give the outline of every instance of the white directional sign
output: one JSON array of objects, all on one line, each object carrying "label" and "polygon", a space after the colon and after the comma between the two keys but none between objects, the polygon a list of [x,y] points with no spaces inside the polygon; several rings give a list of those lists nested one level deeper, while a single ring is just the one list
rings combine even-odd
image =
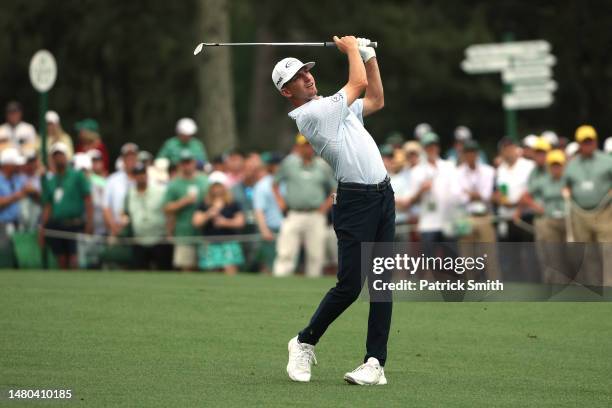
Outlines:
[{"label": "white directional sign", "polygon": [[507,109],[523,109],[540,108],[550,106],[553,101],[552,92],[557,91],[557,84],[552,78],[552,67],[557,63],[554,55],[550,54],[551,44],[544,40],[534,40],[532,41],[525,41],[471,45],[465,51],[466,58],[461,64],[461,68],[467,73],[471,74],[494,73],[500,72],[503,83],[511,86],[512,91],[503,96],[503,106]]},{"label": "white directional sign", "polygon": [[50,90],[54,85],[57,75],[57,67],[55,59],[49,51],[45,50],[40,50],[35,53],[30,62],[29,69],[29,74],[32,85],[37,91],[42,93]]}]

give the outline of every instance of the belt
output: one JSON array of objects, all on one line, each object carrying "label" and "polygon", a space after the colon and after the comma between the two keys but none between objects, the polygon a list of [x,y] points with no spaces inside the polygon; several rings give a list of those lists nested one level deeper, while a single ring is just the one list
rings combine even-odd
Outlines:
[{"label": "belt", "polygon": [[390,178],[391,177],[387,176],[382,182],[375,184],[367,184],[344,182],[338,182],[338,190],[364,191],[382,191],[387,189],[390,185]]}]

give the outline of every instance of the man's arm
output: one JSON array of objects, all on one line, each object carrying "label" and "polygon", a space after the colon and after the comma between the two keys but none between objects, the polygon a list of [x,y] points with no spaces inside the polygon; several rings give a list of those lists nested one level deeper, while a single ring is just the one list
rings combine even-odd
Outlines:
[{"label": "man's arm", "polygon": [[363,100],[363,117],[367,116],[377,111],[381,110],[384,106],[384,94],[382,82],[376,57],[371,57],[365,64],[367,79],[367,86],[365,90],[365,96]]},{"label": "man's arm", "polygon": [[347,106],[352,105],[354,101],[362,95],[368,85],[368,80],[365,67],[362,60],[359,50],[357,40],[354,36],[347,36],[340,38],[334,35],[333,39],[336,45],[341,52],[347,55],[349,64],[349,78],[347,83],[343,88],[347,97]]}]

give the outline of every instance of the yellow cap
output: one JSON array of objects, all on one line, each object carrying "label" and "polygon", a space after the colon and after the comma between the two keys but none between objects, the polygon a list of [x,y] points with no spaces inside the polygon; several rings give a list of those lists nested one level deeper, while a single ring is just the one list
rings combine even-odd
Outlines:
[{"label": "yellow cap", "polygon": [[298,133],[297,137],[296,135],[296,139],[295,143],[298,145],[303,145],[308,144],[308,141],[305,136],[300,133]]},{"label": "yellow cap", "polygon": [[551,145],[547,140],[542,137],[538,137],[533,146],[533,150],[542,150],[548,153],[551,149]]},{"label": "yellow cap", "polygon": [[575,140],[580,143],[586,140],[587,139],[597,139],[597,135],[596,131],[592,126],[588,125],[583,125],[579,127],[578,127],[575,133]]},{"label": "yellow cap", "polygon": [[561,165],[565,164],[566,159],[563,151],[558,149],[556,149],[551,151],[547,154],[547,158],[546,160],[549,165],[555,164],[561,164]]}]

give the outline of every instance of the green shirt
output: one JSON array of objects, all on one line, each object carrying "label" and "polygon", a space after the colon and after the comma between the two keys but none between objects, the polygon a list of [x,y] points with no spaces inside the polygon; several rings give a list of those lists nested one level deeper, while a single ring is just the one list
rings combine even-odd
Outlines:
[{"label": "green shirt", "polygon": [[562,191],[565,186],[565,182],[563,178],[560,178],[556,180],[549,174],[547,174],[543,181],[540,191],[546,217],[557,218],[563,218],[565,215],[565,203],[562,195]]},{"label": "green shirt", "polygon": [[166,141],[160,150],[157,156],[159,158],[166,158],[173,163],[178,163],[180,160],[180,153],[184,150],[189,150],[197,161],[206,162],[207,160],[207,156],[205,148],[202,142],[192,136],[185,144],[179,138],[175,136]]},{"label": "green shirt", "polygon": [[596,150],[591,158],[585,158],[580,154],[570,161],[565,171],[565,184],[572,189],[572,198],[577,205],[584,209],[589,210],[597,207],[612,188],[612,157]]},{"label": "green shirt", "polygon": [[179,177],[171,181],[168,186],[164,198],[164,205],[181,199],[188,194],[197,194],[197,199],[195,203],[185,206],[175,213],[175,225],[174,236],[193,236],[198,235],[198,231],[192,224],[192,220],[193,214],[198,206],[202,201],[208,189],[208,180],[206,176],[199,174],[190,179]]},{"label": "green shirt", "polygon": [[540,167],[536,166],[532,171],[529,176],[528,181],[528,189],[529,193],[537,203],[542,204],[542,192],[543,184],[547,181],[549,176],[546,170],[545,166]]},{"label": "green shirt", "polygon": [[132,229],[135,237],[142,238],[138,240],[141,245],[152,245],[159,241],[156,238],[164,237],[165,233],[165,216],[163,211],[165,191],[165,188],[153,184],[148,186],[144,192],[139,192],[135,186],[131,187],[126,197],[125,207],[127,216],[129,216]]},{"label": "green shirt", "polygon": [[318,208],[327,198],[331,192],[336,188],[336,182],[331,168],[324,160],[315,156],[307,166],[299,156],[293,154],[284,159],[275,177],[275,182],[278,183],[284,182],[286,186],[286,194],[285,198],[289,209],[304,210],[309,210]]},{"label": "green shirt", "polygon": [[58,174],[48,174],[43,185],[43,193],[42,198],[43,204],[51,204],[51,214],[50,219],[55,221],[82,218],[85,216],[85,210],[84,199],[91,194],[91,185],[84,173],[75,170],[69,167],[62,175]]}]

